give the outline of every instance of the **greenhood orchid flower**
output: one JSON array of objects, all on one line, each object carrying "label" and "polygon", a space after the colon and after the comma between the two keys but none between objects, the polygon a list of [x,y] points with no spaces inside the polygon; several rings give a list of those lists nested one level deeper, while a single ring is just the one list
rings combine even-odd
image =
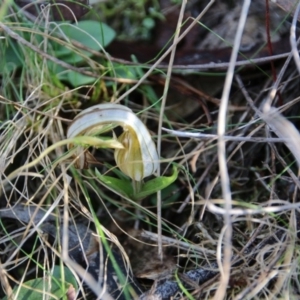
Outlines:
[{"label": "greenhood orchid flower", "polygon": [[[159,162],[157,151],[154,143],[148,130],[141,120],[134,114],[132,110],[125,106],[118,104],[110,103],[106,103],[93,106],[84,110],[75,117],[67,132],[67,138],[72,138],[78,136],[92,136],[109,131],[118,126],[123,127],[123,132],[117,139],[115,136],[111,143],[105,143],[105,147],[115,148],[114,156],[117,165],[123,173],[127,175],[134,181],[141,181],[146,177],[154,173],[157,169]],[[76,165],[79,169],[87,166],[87,161],[91,154],[85,151],[84,147],[79,146],[76,150],[77,161]],[[68,144],[69,149],[74,147],[74,145]]]}]

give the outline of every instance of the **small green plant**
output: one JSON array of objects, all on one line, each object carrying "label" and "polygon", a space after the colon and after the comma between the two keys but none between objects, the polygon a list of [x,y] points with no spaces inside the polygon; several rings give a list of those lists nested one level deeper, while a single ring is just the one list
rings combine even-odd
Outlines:
[{"label": "small green plant", "polygon": [[[115,160],[120,170],[131,179],[133,185],[129,185],[129,178],[116,178],[109,176],[105,176],[96,171],[96,175],[105,185],[131,199],[137,201],[143,198],[167,187],[176,180],[178,173],[176,168],[174,167],[173,175],[169,177],[161,176],[153,179],[143,184],[143,179],[155,173],[158,167],[159,159],[155,145],[146,127],[136,115],[128,108],[122,105],[111,103],[107,103],[90,107],[76,116],[69,128],[67,134],[68,140],[80,135],[88,137],[109,131],[118,126],[123,127],[123,132],[118,138],[114,135],[110,148],[115,148]],[[78,146],[75,151],[76,167],[83,168],[87,166],[89,161],[95,160],[86,148],[88,143],[84,146]],[[70,143],[69,148],[75,147]],[[118,144],[116,148],[116,140]]]}]

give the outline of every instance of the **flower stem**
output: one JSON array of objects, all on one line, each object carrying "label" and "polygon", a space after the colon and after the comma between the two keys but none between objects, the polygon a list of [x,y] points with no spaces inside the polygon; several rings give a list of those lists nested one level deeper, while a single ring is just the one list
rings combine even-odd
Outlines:
[{"label": "flower stem", "polygon": [[134,194],[133,197],[134,195],[134,200],[137,201],[139,201],[139,199],[137,199],[137,196],[141,189],[142,185],[142,181],[140,181],[132,180],[133,190]]},{"label": "flower stem", "polygon": [[138,230],[140,221],[142,214],[141,216],[141,212],[138,206],[142,204],[141,203],[142,199],[138,199],[137,196],[141,189],[142,183],[142,181],[140,181],[132,180],[133,189],[134,193],[133,197],[135,201],[136,201],[138,205],[135,210],[136,216],[136,220],[134,225],[134,229]]}]

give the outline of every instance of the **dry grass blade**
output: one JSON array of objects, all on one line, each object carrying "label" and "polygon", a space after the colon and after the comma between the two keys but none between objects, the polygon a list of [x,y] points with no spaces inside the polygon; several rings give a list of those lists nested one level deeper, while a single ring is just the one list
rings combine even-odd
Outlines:
[{"label": "dry grass blade", "polygon": [[279,138],[285,139],[285,143],[290,150],[293,154],[297,161],[299,168],[300,166],[300,153],[299,149],[300,141],[300,135],[298,131],[292,123],[279,113],[277,109],[273,108],[268,108],[268,106],[265,106],[263,112],[263,117],[266,122]]},{"label": "dry grass blade", "polygon": [[[219,162],[222,191],[225,203],[225,207],[226,213],[224,217],[224,248],[223,252],[224,254],[221,272],[222,276],[221,283],[217,291],[214,299],[220,299],[224,298],[229,280],[231,265],[232,239],[232,221],[230,211],[232,207],[231,198],[230,184],[228,170],[226,160],[226,149],[224,137],[226,125],[226,119],[230,90],[231,88],[237,55],[239,48],[251,1],[246,0],[244,1],[238,26],[229,66],[226,77],[223,91],[221,99],[220,109],[218,119],[218,134],[219,138],[218,143],[218,158]],[[220,267],[221,267],[221,253],[222,243],[220,238],[218,255]]]},{"label": "dry grass blade", "polygon": [[295,11],[295,15],[294,15],[292,24],[291,29],[290,38],[290,42],[292,47],[292,51],[294,58],[299,74],[300,74],[300,58],[299,53],[297,48],[296,35],[297,16],[299,15],[300,9],[300,4],[299,2]]},{"label": "dry grass blade", "polygon": [[[178,39],[180,34],[180,29],[182,25],[184,13],[187,1],[185,0],[182,3],[179,16],[173,43],[168,67],[163,94],[160,111],[159,121],[158,128],[158,142],[157,149],[159,158],[161,155],[161,140],[162,128],[163,120],[165,112],[166,101],[169,88],[174,60],[175,55],[176,51],[176,47],[178,43]],[[162,212],[161,214],[162,204],[161,195],[161,191],[157,191],[157,204],[158,226],[158,255],[163,262],[162,241],[162,227],[161,220]],[[160,177],[160,165],[159,163],[157,172]]]},{"label": "dry grass blade", "polygon": [[[23,288],[30,285],[30,279],[48,280],[56,267],[73,279],[59,291],[67,299],[169,300],[190,299],[269,299],[298,298],[299,282],[299,255],[300,201],[298,172],[300,165],[299,113],[300,109],[299,62],[297,34],[298,1],[278,1],[267,9],[264,2],[259,0],[230,1],[224,0],[200,1],[111,0],[93,2],[88,19],[69,23],[50,20],[47,6],[35,17],[9,0],[0,5],[0,52],[4,54],[0,65],[0,299],[13,294],[20,296]],[[124,167],[131,162],[145,162],[141,168],[145,176],[134,177],[131,168]],[[152,138],[151,149],[159,148],[159,158],[149,152],[143,156],[139,148],[148,149]],[[53,294],[46,284],[41,299]],[[148,164],[150,155],[155,163],[148,174]],[[139,135],[128,134],[132,123]],[[291,12],[294,16],[292,27],[289,22]],[[130,156],[121,153],[125,149],[130,150]],[[272,60],[276,69],[269,69]],[[159,173],[154,172],[159,162]],[[268,56],[272,49],[276,55]]]}]

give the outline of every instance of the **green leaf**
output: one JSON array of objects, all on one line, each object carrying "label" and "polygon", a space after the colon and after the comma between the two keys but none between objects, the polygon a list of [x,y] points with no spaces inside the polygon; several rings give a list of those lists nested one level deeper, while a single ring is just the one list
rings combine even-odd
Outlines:
[{"label": "green leaf", "polygon": [[[96,51],[100,51],[108,45],[115,37],[115,31],[107,25],[103,23],[91,20],[78,21],[78,24],[63,23],[59,24],[57,31],[61,32],[66,37],[65,42],[69,39],[79,42],[86,47]],[[91,57],[92,53],[89,51],[82,50],[78,48],[74,49],[69,48],[56,42],[52,41],[51,43],[55,56],[67,63],[74,64],[79,63],[83,63],[87,57]],[[88,84],[91,84],[95,82],[96,78],[84,75],[71,70],[68,70],[62,67],[58,66],[51,62],[48,62],[49,68],[53,74],[58,74],[58,79],[68,81],[75,87]]]},{"label": "green leaf", "polygon": [[64,26],[60,27],[69,38],[77,41],[92,49],[96,50],[100,49],[99,44],[100,43],[102,47],[106,47],[114,38],[116,34],[112,28],[105,24],[97,21],[90,20],[79,21],[77,26],[68,26],[64,27]]},{"label": "green leaf", "polygon": [[131,199],[133,194],[133,189],[132,185],[130,181],[125,179],[121,179],[109,176],[103,175],[102,176],[96,168],[95,170],[96,176],[108,187],[117,192]]},{"label": "green leaf", "polygon": [[[91,20],[80,21],[77,25],[65,23],[60,25],[59,28],[64,34],[68,38],[79,42],[88,48],[98,51],[107,46],[114,38],[116,34],[114,30],[107,25],[103,23]],[[56,55],[62,59],[66,62],[71,63],[76,63],[84,61],[84,56],[89,57],[93,55],[88,51],[85,51],[78,49],[75,51],[70,52],[61,50],[62,45],[56,46],[57,51]]]},{"label": "green leaf", "polygon": [[[175,183],[173,183],[171,184],[162,190],[161,195],[162,201],[162,208],[168,207],[172,204],[173,204],[179,199],[180,195],[180,193],[176,192],[179,188],[177,184]],[[156,205],[157,201],[157,198],[155,194],[153,194],[150,198],[151,203],[152,205]]]},{"label": "green leaf", "polygon": [[115,63],[114,64],[114,69],[115,73],[118,78],[123,78],[137,80],[135,79],[139,78],[139,77],[136,71],[136,67],[133,67],[119,64]]},{"label": "green leaf", "polygon": [[176,180],[178,175],[178,171],[176,167],[173,167],[173,174],[170,176],[163,176],[152,179],[147,182],[141,186],[141,191],[134,195],[134,192],[131,181],[126,179],[121,179],[109,176],[101,175],[97,169],[95,169],[96,176],[108,187],[113,190],[133,200],[139,200],[145,198],[145,197],[157,192],[157,191],[162,190],[172,184]]},{"label": "green leaf", "polygon": [[134,196],[135,199],[141,199],[154,193],[165,188],[171,184],[176,180],[178,175],[178,171],[176,167],[174,165],[173,170],[173,174],[170,176],[161,176],[153,179],[149,181],[142,185],[141,190],[140,192],[135,195]]},{"label": "green leaf", "polygon": [[[18,300],[38,300],[42,299],[45,292],[49,295],[49,294],[53,295],[46,298],[52,300],[61,298],[66,299],[66,293],[69,287],[72,286],[77,290],[78,288],[77,282],[72,273],[68,268],[64,267],[64,278],[60,266],[54,266],[53,273],[51,274],[51,278],[46,277],[44,278],[39,278],[35,279],[22,283],[21,287],[17,286],[13,289],[13,293],[16,295]],[[1,300],[8,300],[7,296]]]},{"label": "green leaf", "polygon": [[6,39],[0,39],[0,51],[1,55],[0,64],[0,74],[4,74],[5,72],[10,73],[20,66],[22,66],[22,56],[20,47],[17,43],[13,42],[9,39],[8,40],[8,47],[5,40]]},{"label": "green leaf", "polygon": [[67,75],[68,81],[75,87],[77,87],[83,85],[91,84],[95,82],[96,78],[90,76],[84,75],[74,71],[69,71]]}]

